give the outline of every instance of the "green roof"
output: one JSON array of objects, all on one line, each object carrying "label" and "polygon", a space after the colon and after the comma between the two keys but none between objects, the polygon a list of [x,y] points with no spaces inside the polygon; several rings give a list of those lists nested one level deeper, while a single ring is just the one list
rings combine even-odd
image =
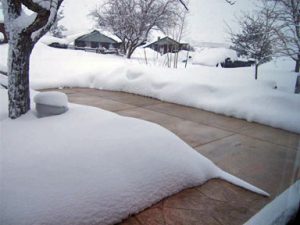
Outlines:
[{"label": "green roof", "polygon": [[154,45],[175,45],[179,46],[180,44],[179,42],[175,41],[175,40],[168,37],[165,37],[149,44],[146,46],[144,47],[150,47]]},{"label": "green roof", "polygon": [[82,36],[76,39],[76,41],[83,41],[96,42],[105,43],[109,43],[113,44],[118,43],[118,42],[111,38],[107,36],[100,33],[100,32],[96,30],[88,34]]}]

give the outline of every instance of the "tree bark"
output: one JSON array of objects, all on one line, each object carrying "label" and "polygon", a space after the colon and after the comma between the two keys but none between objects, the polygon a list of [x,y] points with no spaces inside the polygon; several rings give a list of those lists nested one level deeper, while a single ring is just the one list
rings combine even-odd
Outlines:
[{"label": "tree bark", "polygon": [[258,78],[258,66],[260,65],[256,64],[255,65],[255,80],[259,79]]},{"label": "tree bark", "polygon": [[18,39],[17,37],[14,42],[10,42],[9,50],[9,54],[11,59],[8,63],[8,86],[9,108],[9,117],[13,119],[17,118],[23,114],[30,110],[30,98],[29,75],[29,69],[30,55],[32,51],[34,45],[30,37],[30,36],[21,33]]},{"label": "tree bark", "polygon": [[129,59],[131,58],[131,46],[129,46],[126,50],[126,58]]},{"label": "tree bark", "polygon": [[130,59],[137,46],[129,45],[127,49],[126,50],[126,58],[129,59]]}]

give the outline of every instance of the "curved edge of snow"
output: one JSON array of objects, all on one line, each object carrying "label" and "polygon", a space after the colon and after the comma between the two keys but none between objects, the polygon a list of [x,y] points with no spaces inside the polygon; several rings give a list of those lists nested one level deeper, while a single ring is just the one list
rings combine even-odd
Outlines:
[{"label": "curved edge of snow", "polygon": [[262,195],[268,197],[270,196],[270,194],[263,190],[254,186],[247,182],[222,170],[220,172],[220,178],[238,186],[251,191]]}]

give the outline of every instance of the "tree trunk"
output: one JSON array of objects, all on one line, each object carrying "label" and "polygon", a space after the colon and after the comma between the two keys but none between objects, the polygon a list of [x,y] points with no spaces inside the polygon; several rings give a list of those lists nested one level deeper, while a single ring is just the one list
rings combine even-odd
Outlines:
[{"label": "tree trunk", "polygon": [[295,72],[300,72],[300,55],[298,55],[298,57],[296,61],[295,70]]},{"label": "tree trunk", "polygon": [[126,58],[129,59],[130,59],[137,46],[131,45],[130,44],[126,50]]},{"label": "tree trunk", "polygon": [[29,35],[20,34],[20,36],[10,41],[9,46],[9,55],[11,60],[8,63],[8,86],[9,108],[9,117],[13,119],[17,118],[23,114],[30,110],[30,99],[29,76],[29,69],[30,55],[32,51],[34,45]]},{"label": "tree trunk", "polygon": [[256,64],[255,65],[255,80],[257,80],[258,76],[258,66],[260,65]]},{"label": "tree trunk", "polygon": [[131,45],[129,45],[126,50],[126,58],[129,59],[131,58],[131,53],[132,55],[131,51],[131,47],[132,49]]}]

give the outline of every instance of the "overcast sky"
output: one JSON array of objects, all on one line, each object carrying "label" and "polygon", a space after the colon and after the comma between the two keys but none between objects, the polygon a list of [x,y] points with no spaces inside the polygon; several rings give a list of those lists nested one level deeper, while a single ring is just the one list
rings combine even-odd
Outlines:
[{"label": "overcast sky", "polygon": [[199,41],[218,42],[225,42],[228,38],[226,34],[226,28],[225,21],[233,27],[236,27],[234,21],[234,15],[239,15],[243,11],[247,11],[252,10],[254,6],[255,0],[236,0],[236,3],[233,5],[227,4],[225,0],[190,0],[190,13],[188,17],[188,27],[187,38]]},{"label": "overcast sky", "polygon": [[[225,0],[190,0],[189,8],[190,10],[187,21],[188,23],[186,35],[184,39],[189,41],[190,40],[201,42],[228,42],[228,36],[226,30],[225,21],[233,27],[235,27],[234,21],[234,15],[240,14],[242,10],[247,11],[253,9],[254,3],[258,0],[234,0],[237,2],[233,5],[229,5]],[[100,4],[105,0],[64,0],[64,13],[65,15],[64,24],[69,31],[69,34],[80,33],[93,27],[93,24],[91,20],[87,18],[87,14],[94,8],[97,3]]]}]

